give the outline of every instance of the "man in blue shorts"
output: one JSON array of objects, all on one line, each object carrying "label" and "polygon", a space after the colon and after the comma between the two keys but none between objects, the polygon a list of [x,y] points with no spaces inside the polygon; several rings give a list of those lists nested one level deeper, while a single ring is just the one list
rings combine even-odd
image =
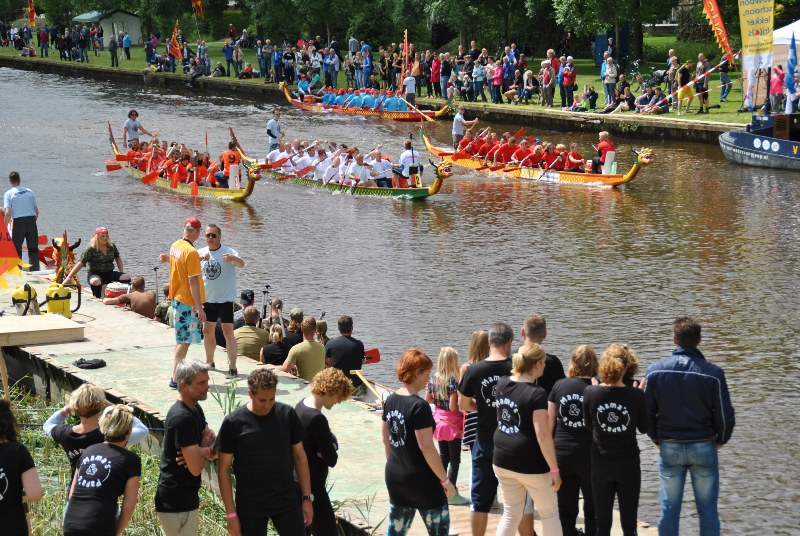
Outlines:
[{"label": "man in blue shorts", "polygon": [[169,298],[173,301],[176,341],[173,371],[169,386],[177,390],[175,379],[175,368],[186,356],[191,343],[201,343],[202,325],[206,318],[202,305],[206,301],[199,255],[193,244],[198,239],[202,226],[199,218],[192,217],[185,219],[182,238],[173,243],[168,256],[170,269]]}]

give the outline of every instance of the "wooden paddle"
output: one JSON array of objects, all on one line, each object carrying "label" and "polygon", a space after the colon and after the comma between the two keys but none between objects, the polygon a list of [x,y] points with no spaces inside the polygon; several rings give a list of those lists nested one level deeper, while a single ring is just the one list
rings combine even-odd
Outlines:
[{"label": "wooden paddle", "polygon": [[160,173],[164,169],[161,166],[160,168],[144,175],[141,180],[143,184],[150,185],[154,184],[158,178]]},{"label": "wooden paddle", "polygon": [[122,154],[120,153],[115,156],[115,161],[132,162],[139,159],[139,157],[131,156],[130,156],[126,154]]},{"label": "wooden paddle", "polygon": [[109,159],[105,161],[105,163],[107,171],[114,171],[119,170],[123,167],[119,164],[117,164],[115,159]]},{"label": "wooden paddle", "polygon": [[271,164],[267,164],[267,163],[259,165],[260,169],[268,170],[276,168],[281,166],[290,159],[298,154],[298,152],[296,152],[285,158],[278,160]]},{"label": "wooden paddle", "polygon": [[373,111],[378,111],[383,103],[386,97],[384,96],[382,96],[378,103],[373,109]]},{"label": "wooden paddle", "polygon": [[425,114],[421,111],[415,106],[407,101],[402,97],[398,97],[400,100],[404,102],[416,112],[422,116],[426,121],[431,122],[435,122],[432,118]]},{"label": "wooden paddle", "polygon": [[373,348],[364,351],[364,364],[375,364],[380,362],[381,360],[380,352],[378,348]]}]

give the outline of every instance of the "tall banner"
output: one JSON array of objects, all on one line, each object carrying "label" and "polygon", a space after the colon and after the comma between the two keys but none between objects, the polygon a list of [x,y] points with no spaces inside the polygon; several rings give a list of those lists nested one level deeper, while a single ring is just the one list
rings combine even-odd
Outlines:
[{"label": "tall banner", "polygon": [[36,11],[35,12],[34,0],[28,0],[27,5],[28,17],[31,28],[35,25]]},{"label": "tall banner", "polygon": [[202,3],[202,0],[191,0],[191,3],[195,13],[199,18],[204,19],[204,15]]},{"label": "tall banner", "polygon": [[735,66],[734,55],[727,33],[727,31],[720,12],[717,0],[703,0],[703,10],[711,26],[718,44],[721,50],[726,56],[731,64],[731,68]]},{"label": "tall banner", "polygon": [[408,31],[407,28],[404,32],[403,51],[403,63],[401,76],[401,80],[406,77],[406,73],[410,68],[408,54],[409,54],[408,37]]},{"label": "tall banner", "polygon": [[797,57],[795,37],[793,32],[789,50],[786,70],[785,75],[785,86],[788,94],[786,99],[785,112],[787,114],[793,113],[794,101],[793,101],[796,88],[794,73],[797,67]]},{"label": "tall banner", "polygon": [[[773,50],[774,0],[738,0],[740,22],[742,42],[742,68],[748,72],[748,86],[744,104],[751,109],[756,106],[753,95],[753,89],[756,83],[758,70],[772,67]],[[769,83],[768,78],[765,83]]]},{"label": "tall banner", "polygon": [[179,22],[177,19],[176,21],[168,49],[168,52],[178,60],[181,61],[183,60],[182,48],[177,36],[179,28]]}]

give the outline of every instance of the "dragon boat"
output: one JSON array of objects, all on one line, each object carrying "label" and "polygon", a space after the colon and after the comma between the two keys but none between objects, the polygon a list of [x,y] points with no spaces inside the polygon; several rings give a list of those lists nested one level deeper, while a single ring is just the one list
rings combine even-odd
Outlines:
[{"label": "dragon boat", "polygon": [[753,115],[750,123],[745,130],[732,130],[719,135],[719,144],[725,156],[733,162],[752,166],[796,170],[800,170],[800,112],[791,114],[761,115]]},{"label": "dragon boat", "polygon": [[433,145],[424,129],[421,129],[424,142],[427,150],[441,161],[472,170],[490,173],[496,173],[506,176],[539,182],[563,183],[605,187],[616,187],[629,182],[636,178],[641,168],[650,165],[654,160],[654,152],[650,149],[644,147],[632,150],[637,157],[630,170],[625,174],[602,174],[584,173],[553,170],[546,170],[530,167],[521,167],[510,164],[501,168],[485,166],[483,160],[469,157],[465,158],[457,157],[453,150],[440,148]]},{"label": "dragon boat", "polygon": [[315,99],[307,102],[292,96],[285,82],[281,82],[280,87],[289,104],[307,112],[327,112],[366,116],[385,117],[396,121],[417,122],[423,120],[423,115],[432,119],[437,119],[443,116],[447,111],[450,105],[449,101],[438,110],[432,111],[424,111],[421,113],[412,110],[408,111],[394,111],[378,110],[367,108],[349,108],[338,106],[329,106],[318,103]]},{"label": "dragon boat", "polygon": [[259,173],[263,176],[269,176],[277,182],[287,182],[313,188],[323,188],[335,193],[364,196],[385,197],[419,200],[438,194],[445,179],[452,175],[450,162],[441,161],[435,168],[435,179],[430,185],[412,188],[348,186],[330,182],[326,183],[307,177],[311,170],[302,176],[283,173],[279,171],[267,169],[267,164],[263,161],[250,157],[245,154],[232,129],[230,129],[232,139],[236,144],[243,161],[250,171],[251,175]]},{"label": "dragon boat", "polygon": [[[159,176],[152,182],[147,182],[158,189],[184,196],[231,200],[235,202],[243,202],[252,195],[256,182],[261,178],[259,174],[251,174],[244,188],[239,189],[233,188],[217,188],[205,186],[196,186],[192,184],[178,183],[174,187],[169,179]],[[125,162],[118,162],[124,172],[135,179],[141,180],[147,173]],[[119,150],[109,122],[109,137],[114,156],[123,155]]]}]

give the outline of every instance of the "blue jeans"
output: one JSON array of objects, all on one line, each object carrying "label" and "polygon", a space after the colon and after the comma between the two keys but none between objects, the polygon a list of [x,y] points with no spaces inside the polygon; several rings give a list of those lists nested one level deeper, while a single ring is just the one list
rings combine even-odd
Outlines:
[{"label": "blue jeans", "polygon": [[720,81],[722,85],[720,100],[726,99],[730,92],[732,88],[731,78],[728,73],[720,72]]},{"label": "blue jeans", "polygon": [[720,522],[717,510],[717,504],[719,492],[719,468],[716,442],[710,441],[685,443],[662,441],[660,445],[660,491],[661,515],[658,526],[660,536],[678,536],[681,506],[687,469],[691,475],[691,481],[698,513],[701,536],[718,536],[720,532]]},{"label": "blue jeans", "polygon": [[483,102],[488,102],[484,90],[484,81],[480,80],[475,80],[477,81],[473,81],[474,93],[474,100],[477,101],[479,95],[482,98]]},{"label": "blue jeans", "polygon": [[443,77],[440,81],[440,83],[442,94],[442,98],[446,99],[448,98],[447,89],[447,84],[448,80]]},{"label": "blue jeans", "polygon": [[604,83],[605,99],[605,103],[608,104],[612,103],[614,95],[614,91],[615,85],[614,83]]},{"label": "blue jeans", "polygon": [[492,463],[494,446],[492,442],[484,443],[476,441],[472,450],[472,456],[471,511],[478,512],[488,513],[493,505],[496,496],[498,485],[498,481]]}]

